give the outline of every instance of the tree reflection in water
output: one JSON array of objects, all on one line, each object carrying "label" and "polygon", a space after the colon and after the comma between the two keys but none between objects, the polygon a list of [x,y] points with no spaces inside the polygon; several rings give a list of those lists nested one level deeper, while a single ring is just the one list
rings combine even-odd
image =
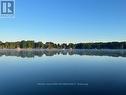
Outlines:
[{"label": "tree reflection in water", "polygon": [[89,49],[85,50],[87,49],[69,50],[71,49],[67,50],[56,49],[48,50],[50,49],[43,50],[45,49],[40,49],[24,50],[11,50],[7,49],[9,50],[0,50],[0,57],[4,55],[7,56],[15,56],[23,58],[32,58],[36,56],[41,57],[44,55],[47,56],[62,55],[77,55],[84,56],[82,55],[95,56],[105,56],[120,57],[126,57],[126,50],[117,50],[111,49],[113,50],[109,49],[98,50],[96,49]]}]

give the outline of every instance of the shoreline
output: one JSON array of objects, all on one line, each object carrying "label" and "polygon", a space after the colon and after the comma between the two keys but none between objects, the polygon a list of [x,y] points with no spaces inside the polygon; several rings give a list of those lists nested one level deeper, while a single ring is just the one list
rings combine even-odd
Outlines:
[{"label": "shoreline", "polygon": [[0,51],[4,51],[5,50],[10,51],[8,50],[19,51],[72,51],[77,50],[82,51],[86,50],[85,51],[89,50],[90,51],[126,51],[126,49],[57,49],[53,48],[55,49],[0,49]]}]

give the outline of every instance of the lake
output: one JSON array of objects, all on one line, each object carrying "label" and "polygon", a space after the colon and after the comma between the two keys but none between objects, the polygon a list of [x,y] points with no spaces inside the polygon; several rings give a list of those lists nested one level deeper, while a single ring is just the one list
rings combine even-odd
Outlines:
[{"label": "lake", "polygon": [[0,50],[0,95],[126,95],[126,50],[93,50],[41,50],[37,49],[39,50]]}]

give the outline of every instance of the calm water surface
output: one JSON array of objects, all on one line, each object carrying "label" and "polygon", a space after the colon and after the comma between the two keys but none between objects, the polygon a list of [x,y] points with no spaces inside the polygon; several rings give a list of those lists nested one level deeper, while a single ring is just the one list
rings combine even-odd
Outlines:
[{"label": "calm water surface", "polygon": [[0,95],[126,95],[126,50],[23,50],[19,51],[13,50],[0,50]]}]

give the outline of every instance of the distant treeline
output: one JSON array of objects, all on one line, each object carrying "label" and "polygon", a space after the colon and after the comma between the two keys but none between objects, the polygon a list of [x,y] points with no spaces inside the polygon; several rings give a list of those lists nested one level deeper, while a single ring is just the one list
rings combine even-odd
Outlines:
[{"label": "distant treeline", "polygon": [[126,42],[110,42],[102,43],[104,42],[90,43],[79,43],[75,44],[73,43],[65,44],[67,43],[60,44],[56,44],[52,42],[46,42],[45,44],[41,42],[30,41],[26,41],[10,42],[6,42],[4,43],[0,41],[0,49],[14,49],[18,48],[25,49],[126,49]]}]

